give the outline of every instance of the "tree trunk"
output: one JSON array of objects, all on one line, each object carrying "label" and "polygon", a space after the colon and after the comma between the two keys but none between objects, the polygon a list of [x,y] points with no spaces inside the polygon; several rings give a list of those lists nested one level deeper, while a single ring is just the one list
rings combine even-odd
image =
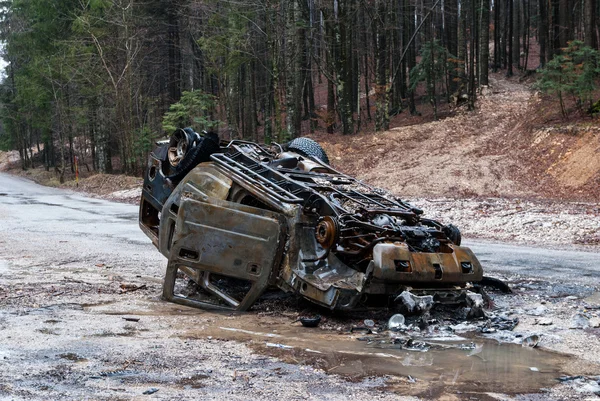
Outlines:
[{"label": "tree trunk", "polygon": [[480,42],[479,61],[480,69],[479,86],[488,86],[489,57],[489,20],[490,16],[489,14],[490,0],[481,0],[481,13],[480,36]]},{"label": "tree trunk", "polygon": [[169,80],[168,84],[169,90],[169,99],[170,103],[174,103],[180,100],[181,94],[181,54],[179,28],[179,19],[177,15],[177,1],[170,1],[166,11],[167,17],[167,24],[168,38],[167,42],[168,50],[168,72]]},{"label": "tree trunk", "polygon": [[378,0],[376,12],[376,32],[375,36],[376,60],[376,74],[375,97],[376,108],[375,125],[375,129],[377,132],[389,129],[388,99],[387,86],[387,61],[386,56],[387,50],[385,25],[386,27],[386,9],[384,0]]},{"label": "tree trunk", "polygon": [[334,27],[334,44],[336,51],[335,65],[336,67],[336,85],[339,115],[342,126],[342,134],[346,135],[353,133],[352,98],[351,63],[352,59],[350,54],[351,44],[349,32],[350,28],[347,23],[350,13],[347,9],[348,1],[344,0],[340,1],[336,0],[338,4],[338,13]]},{"label": "tree trunk", "polygon": [[296,1],[290,1],[288,4],[286,30],[288,40],[286,44],[286,60],[289,67],[286,73],[286,104],[287,108],[286,113],[286,125],[288,138],[295,138],[301,135],[301,107],[302,81],[302,58],[300,54],[302,45],[301,41],[303,37],[302,32],[304,28],[299,28],[298,20],[300,15]]},{"label": "tree trunk", "polygon": [[471,0],[471,5],[470,9],[471,17],[471,30],[470,35],[469,58],[469,68],[468,105],[468,109],[472,111],[475,107],[476,96],[475,81],[475,56],[476,42],[475,35],[477,23],[476,12],[476,0]]},{"label": "tree trunk", "polygon": [[513,77],[513,39],[512,41],[513,33],[513,4],[514,0],[508,0],[508,15],[507,13],[508,27],[507,40],[508,44],[507,59],[507,70],[506,77]]},{"label": "tree trunk", "polygon": [[540,59],[539,68],[544,68],[548,59],[547,51],[548,35],[548,15],[547,0],[539,0],[539,14],[538,35],[538,39],[540,47]]},{"label": "tree trunk", "polygon": [[570,38],[569,31],[570,18],[569,17],[569,4],[568,0],[558,0],[558,4],[559,12],[557,24],[559,28],[558,33],[559,47],[563,48],[567,46],[567,42]]},{"label": "tree trunk", "polygon": [[512,57],[513,63],[517,65],[517,69],[520,69],[520,42],[521,22],[521,18],[520,12],[522,0],[513,1],[513,10],[511,10],[512,19],[513,23],[513,30],[512,35],[513,39],[512,46]]},{"label": "tree trunk", "polygon": [[593,48],[598,48],[598,39],[596,35],[597,26],[596,25],[596,4],[597,0],[585,0],[584,9],[584,44]]}]

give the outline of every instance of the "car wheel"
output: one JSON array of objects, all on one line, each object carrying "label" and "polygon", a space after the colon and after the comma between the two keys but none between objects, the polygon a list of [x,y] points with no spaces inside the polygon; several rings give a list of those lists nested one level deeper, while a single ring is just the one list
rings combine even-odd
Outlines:
[{"label": "car wheel", "polygon": [[[220,150],[218,134],[213,133],[209,133],[202,137],[201,137],[196,145],[192,147],[187,147],[185,151],[174,167],[174,174],[167,177],[171,182],[175,183],[179,181],[197,165],[200,163],[210,161],[210,156]],[[176,149],[173,153],[177,154]],[[170,165],[174,165],[172,161]]]},{"label": "car wheel", "polygon": [[461,233],[459,229],[455,226],[451,224],[445,226],[443,230],[446,235],[451,242],[458,246],[460,246],[461,242]]},{"label": "car wheel", "polygon": [[300,154],[305,156],[317,158],[327,164],[329,164],[329,160],[327,154],[319,144],[315,141],[309,138],[304,137],[300,137],[294,139],[288,143],[288,150],[295,151]]}]

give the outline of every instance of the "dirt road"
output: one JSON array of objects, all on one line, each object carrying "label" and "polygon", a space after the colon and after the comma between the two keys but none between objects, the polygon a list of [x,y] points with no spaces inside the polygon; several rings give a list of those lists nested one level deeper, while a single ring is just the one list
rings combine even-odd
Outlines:
[{"label": "dirt road", "polygon": [[[159,297],[165,261],[137,227],[137,207],[95,199],[39,185],[0,173],[0,399],[265,399],[390,400],[419,398],[468,399],[495,399],[497,393],[503,399],[577,399],[591,396],[595,391],[593,375],[600,375],[600,350],[599,329],[594,328],[600,306],[598,294],[600,259],[598,252],[557,251],[479,242],[470,243],[492,275],[507,278],[516,290],[514,295],[491,294],[496,308],[489,313],[520,318],[515,330],[488,330],[487,335],[472,333],[479,323],[450,318],[442,324],[433,323],[428,333],[412,330],[407,333],[416,341],[427,341],[427,349],[403,351],[394,346],[389,333],[371,334],[364,342],[365,333],[349,333],[349,327],[364,325],[362,321],[372,315],[342,316],[324,314],[324,322],[319,329],[307,329],[294,322],[299,313],[325,313],[291,301],[285,309],[266,305],[248,314],[216,314],[164,303]],[[571,356],[495,341],[518,342],[532,334],[542,335],[542,348],[563,351]],[[376,331],[394,312],[373,313]],[[582,375],[586,377],[559,383],[557,376]],[[578,320],[580,327],[570,328]]]}]

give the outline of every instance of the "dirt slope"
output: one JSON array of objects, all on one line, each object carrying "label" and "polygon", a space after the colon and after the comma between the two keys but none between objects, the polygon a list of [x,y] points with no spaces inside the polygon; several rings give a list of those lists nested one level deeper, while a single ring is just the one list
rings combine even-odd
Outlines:
[{"label": "dirt slope", "polygon": [[480,95],[476,112],[459,111],[456,115],[439,121],[395,128],[382,133],[346,137],[321,135],[316,137],[326,149],[336,167],[363,180],[388,189],[404,197],[450,196],[455,197],[476,196],[561,198],[567,200],[598,200],[600,184],[600,130],[597,120],[566,126],[545,126],[540,116],[544,111],[542,98],[515,78],[509,80],[496,73],[490,80],[490,87]]}]

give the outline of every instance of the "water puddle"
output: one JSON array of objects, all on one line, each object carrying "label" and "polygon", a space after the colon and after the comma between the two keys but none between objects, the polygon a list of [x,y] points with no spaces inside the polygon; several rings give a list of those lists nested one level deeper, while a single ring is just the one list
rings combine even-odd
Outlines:
[{"label": "water puddle", "polygon": [[[233,319],[221,320],[215,319],[207,325],[185,330],[182,338],[213,338],[233,340],[246,343],[259,353],[277,357],[287,362],[315,365],[328,372],[358,380],[368,376],[391,376],[397,379],[392,386],[405,393],[416,395],[423,395],[429,384],[466,392],[472,391],[483,384],[486,392],[498,392],[506,394],[534,393],[557,384],[557,378],[565,373],[566,367],[572,358],[564,355],[483,338],[463,338],[456,336],[433,338],[416,338],[410,341],[416,346],[406,350],[406,338],[402,339],[403,344],[394,344],[389,335],[374,336],[375,341],[369,342],[360,334],[343,333],[279,323],[274,319],[257,321],[256,316],[240,315]],[[419,347],[424,343],[428,344],[427,348]]]},{"label": "water puddle", "polygon": [[387,382],[392,390],[412,395],[433,397],[433,387],[442,392],[473,394],[478,389],[506,394],[536,393],[558,384],[557,378],[563,375],[586,374],[598,370],[598,366],[582,363],[569,356],[514,344],[500,343],[492,339],[475,337],[467,338],[445,334],[438,337],[408,337],[388,332],[369,335],[362,333],[302,327],[299,322],[292,322],[290,317],[249,313],[222,312],[218,313],[183,307],[156,299],[150,302],[85,304],[86,310],[107,315],[138,317],[144,322],[147,316],[158,316],[168,320],[175,336],[186,338],[231,340],[244,343],[260,354],[276,357],[286,362],[312,365],[332,374],[337,374],[356,381],[369,376],[388,376]]}]

